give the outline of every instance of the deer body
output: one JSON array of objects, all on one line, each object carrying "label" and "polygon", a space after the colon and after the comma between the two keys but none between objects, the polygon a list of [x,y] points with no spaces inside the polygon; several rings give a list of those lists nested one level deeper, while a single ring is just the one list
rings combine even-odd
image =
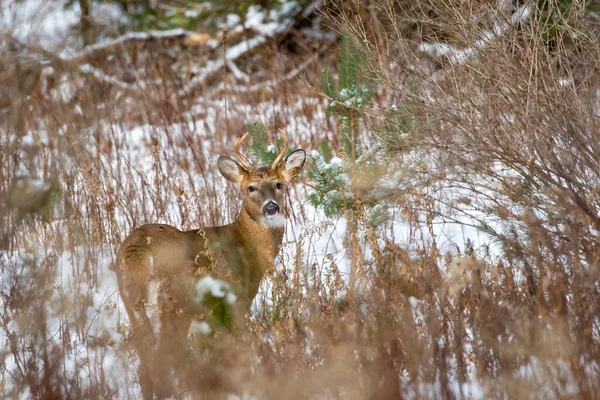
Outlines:
[{"label": "deer body", "polygon": [[[178,353],[185,349],[185,341],[192,321],[202,318],[207,311],[198,299],[198,284],[201,278],[208,276],[222,280],[230,285],[237,311],[242,315],[248,311],[265,274],[272,269],[283,238],[285,222],[283,185],[298,173],[304,164],[305,154],[302,149],[292,153],[282,161],[287,145],[287,139],[284,133],[285,148],[271,167],[252,168],[239,155],[240,163],[226,157],[219,157],[219,169],[225,178],[239,185],[244,197],[238,218],[228,225],[183,231],[169,225],[157,224],[143,225],[132,231],[122,244],[117,255],[119,290],[131,322],[132,340],[137,350],[140,361],[140,381],[144,398],[149,399],[162,388],[168,392],[168,375]],[[236,152],[246,135],[236,142]]]}]

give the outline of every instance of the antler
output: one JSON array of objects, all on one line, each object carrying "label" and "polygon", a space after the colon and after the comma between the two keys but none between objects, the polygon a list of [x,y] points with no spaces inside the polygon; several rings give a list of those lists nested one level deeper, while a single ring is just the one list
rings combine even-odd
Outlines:
[{"label": "antler", "polygon": [[238,138],[235,144],[234,149],[235,154],[238,159],[240,163],[244,168],[248,170],[252,169],[252,168],[248,162],[247,158],[244,156],[239,152],[239,148],[250,132],[246,132],[242,137]]},{"label": "antler", "polygon": [[275,170],[287,151],[288,145],[288,139],[286,134],[282,129],[278,129],[280,130],[278,131],[281,135],[284,141],[284,145],[283,149],[273,163],[271,167],[274,171]]}]

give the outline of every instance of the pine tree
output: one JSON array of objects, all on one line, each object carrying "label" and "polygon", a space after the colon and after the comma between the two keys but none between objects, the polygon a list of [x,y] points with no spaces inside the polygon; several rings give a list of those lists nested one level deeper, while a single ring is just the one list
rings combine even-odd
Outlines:
[{"label": "pine tree", "polygon": [[307,197],[314,206],[321,208],[328,217],[339,217],[355,209],[358,202],[372,209],[376,204],[363,198],[365,178],[369,181],[369,185],[374,184],[381,175],[372,173],[380,169],[374,159],[378,149],[366,150],[360,135],[365,116],[372,104],[377,87],[375,75],[370,69],[366,52],[355,42],[347,37],[343,37],[339,48],[340,66],[337,80],[329,70],[325,70],[322,76],[322,90],[329,100],[328,112],[334,115],[342,131],[340,146],[335,157],[328,142],[320,142],[319,151],[311,152],[311,161],[308,173],[313,189]]},{"label": "pine tree", "polygon": [[[252,121],[248,123],[248,129],[251,139],[248,150],[253,161],[259,165],[264,165],[269,166],[273,163],[283,147],[283,139],[278,136],[276,144],[277,145],[271,144],[266,130],[263,124],[259,121]],[[286,155],[296,150],[290,146],[287,151]]]}]

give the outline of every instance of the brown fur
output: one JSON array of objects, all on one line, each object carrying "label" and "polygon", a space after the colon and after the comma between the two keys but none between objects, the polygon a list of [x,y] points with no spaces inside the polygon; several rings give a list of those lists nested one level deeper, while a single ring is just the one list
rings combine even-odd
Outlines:
[{"label": "brown fur", "polygon": [[[277,183],[283,184],[298,173],[301,167],[286,168],[286,159],[276,169],[266,168],[247,169],[227,158],[229,168],[222,172],[227,179],[239,182],[244,198],[238,218],[228,225],[183,231],[171,226],[159,224],[146,224],[132,231],[122,244],[117,255],[119,289],[131,322],[132,338],[140,358],[140,381],[144,398],[151,399],[156,392],[161,398],[171,392],[168,382],[170,367],[175,366],[177,357],[184,349],[188,330],[193,319],[201,318],[205,310],[196,300],[196,283],[204,276],[209,275],[229,283],[237,297],[236,307],[239,315],[247,312],[263,278],[273,267],[274,258],[280,249],[285,227],[268,227],[262,223],[264,201],[271,199],[280,206],[283,216],[284,190],[276,187]],[[160,324],[158,342],[147,312],[157,306]],[[149,291],[151,284],[158,286],[157,304],[150,304]],[[256,190],[249,192],[249,186]]]}]

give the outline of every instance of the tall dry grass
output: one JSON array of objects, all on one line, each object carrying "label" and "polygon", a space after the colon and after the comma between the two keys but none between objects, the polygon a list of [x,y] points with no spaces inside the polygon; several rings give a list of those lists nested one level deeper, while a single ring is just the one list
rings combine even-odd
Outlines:
[{"label": "tall dry grass", "polygon": [[[565,2],[468,3],[450,2],[418,2],[418,6],[397,2],[379,5],[354,2],[332,10],[335,17],[344,21],[343,26],[370,49],[375,69],[388,89],[387,109],[373,111],[372,119],[401,121],[397,125],[384,124],[379,136],[390,148],[390,161],[404,168],[403,188],[382,193],[382,201],[401,203],[425,224],[455,220],[474,225],[491,239],[491,248],[471,249],[452,257],[435,252],[435,242],[430,242],[427,262],[419,267],[420,273],[438,269],[443,281],[428,280],[432,285],[421,312],[425,323],[415,330],[424,336],[411,339],[408,348],[422,351],[406,357],[400,366],[414,365],[409,382],[413,385],[415,377],[426,376],[434,396],[459,397],[471,395],[456,389],[454,383],[478,381],[485,397],[514,397],[593,398],[598,391],[598,248],[598,150],[598,18],[590,4]],[[388,344],[409,339],[407,335],[394,333]],[[392,364],[399,356],[385,356]],[[378,310],[386,309],[376,302]]]}]

